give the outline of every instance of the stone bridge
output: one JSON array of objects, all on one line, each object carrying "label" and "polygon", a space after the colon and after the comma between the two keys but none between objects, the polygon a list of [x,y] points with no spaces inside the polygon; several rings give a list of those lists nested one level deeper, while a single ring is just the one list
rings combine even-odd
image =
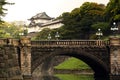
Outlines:
[{"label": "stone bridge", "polygon": [[[109,73],[109,69],[108,64],[109,66],[109,60],[108,62],[109,56],[108,47],[107,47],[105,42],[100,40],[99,41],[93,40],[61,40],[59,41],[32,41],[31,55],[32,57],[31,72],[35,72],[34,71],[36,68],[38,71],[37,67],[48,59],[56,56],[60,56],[62,55],[75,57],[82,60],[88,64],[95,72],[98,75],[105,75]],[[42,71],[44,67],[45,68],[44,64],[43,66]],[[48,70],[50,69],[45,69]]]},{"label": "stone bridge", "polygon": [[120,78],[120,38],[116,38],[116,37],[111,38],[107,41],[99,40],[59,40],[41,41],[31,41],[30,38],[26,37],[24,37],[19,40],[11,39],[1,39],[0,42],[0,77],[6,78],[10,77],[11,78],[15,76],[19,76],[20,74],[20,77],[24,76],[32,76],[38,69],[42,74],[46,73],[50,73],[48,72],[52,69],[49,66],[51,65],[50,61],[56,56],[69,56],[77,58],[85,62],[86,63],[93,69],[94,73],[95,76],[110,77],[111,80],[118,80],[116,79]]}]

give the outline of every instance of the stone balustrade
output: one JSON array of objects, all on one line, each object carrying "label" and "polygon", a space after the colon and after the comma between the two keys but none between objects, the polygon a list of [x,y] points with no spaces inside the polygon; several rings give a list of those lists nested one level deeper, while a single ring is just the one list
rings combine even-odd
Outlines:
[{"label": "stone balustrade", "polygon": [[24,44],[29,44],[27,45],[32,44],[32,46],[36,46],[49,45],[53,46],[56,45],[62,46],[69,45],[87,45],[96,46],[94,45],[98,46],[109,45],[109,41],[97,40],[53,40],[47,41],[49,40],[45,40],[41,41],[43,40],[35,41],[31,41],[31,43],[29,38],[22,38],[21,40],[9,38],[7,39],[0,39],[0,45],[12,45],[17,46],[21,44],[19,43]]},{"label": "stone balustrade", "polygon": [[0,45],[11,45],[18,46],[19,45],[19,41],[20,40],[11,38],[7,38],[5,39],[0,39]]},{"label": "stone balustrade", "polygon": [[5,45],[9,42],[8,41],[7,39],[0,39],[0,45]]},{"label": "stone balustrade", "polygon": [[109,43],[110,42],[106,42],[102,40],[51,40],[49,41],[33,41],[31,42],[32,46],[46,46],[44,45],[49,46],[56,46],[54,45],[63,46],[71,45],[82,46],[80,45],[85,46],[89,45],[92,46],[103,46]]}]

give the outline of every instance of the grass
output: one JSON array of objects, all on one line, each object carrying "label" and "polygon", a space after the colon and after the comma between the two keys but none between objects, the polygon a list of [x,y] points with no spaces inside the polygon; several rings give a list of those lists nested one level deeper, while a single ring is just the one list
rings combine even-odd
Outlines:
[{"label": "grass", "polygon": [[87,64],[80,60],[76,58],[72,57],[73,58],[70,58],[57,66],[55,66],[55,69],[66,69],[75,70],[73,69],[77,70],[75,69],[80,70],[87,69],[91,69]]}]

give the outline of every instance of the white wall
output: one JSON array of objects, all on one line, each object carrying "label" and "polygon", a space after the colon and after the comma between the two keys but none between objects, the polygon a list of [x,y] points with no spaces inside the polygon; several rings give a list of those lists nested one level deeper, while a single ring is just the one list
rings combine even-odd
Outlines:
[{"label": "white wall", "polygon": [[50,21],[46,23],[41,26],[37,26],[29,27],[28,29],[28,33],[33,32],[39,32],[43,30],[41,29],[48,28],[53,29],[58,28],[64,25],[58,20],[56,21]]}]

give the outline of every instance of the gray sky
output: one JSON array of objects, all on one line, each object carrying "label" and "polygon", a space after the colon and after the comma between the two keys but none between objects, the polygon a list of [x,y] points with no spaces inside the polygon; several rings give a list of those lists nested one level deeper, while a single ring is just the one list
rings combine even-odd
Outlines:
[{"label": "gray sky", "polygon": [[4,7],[8,9],[7,14],[3,19],[7,21],[25,21],[38,13],[45,12],[49,15],[47,16],[53,17],[57,17],[63,13],[64,12],[69,12],[75,8],[79,7],[85,2],[92,2],[101,3],[106,5],[109,1],[110,0],[7,0],[8,2],[12,2],[16,4],[14,5],[6,6]]}]

